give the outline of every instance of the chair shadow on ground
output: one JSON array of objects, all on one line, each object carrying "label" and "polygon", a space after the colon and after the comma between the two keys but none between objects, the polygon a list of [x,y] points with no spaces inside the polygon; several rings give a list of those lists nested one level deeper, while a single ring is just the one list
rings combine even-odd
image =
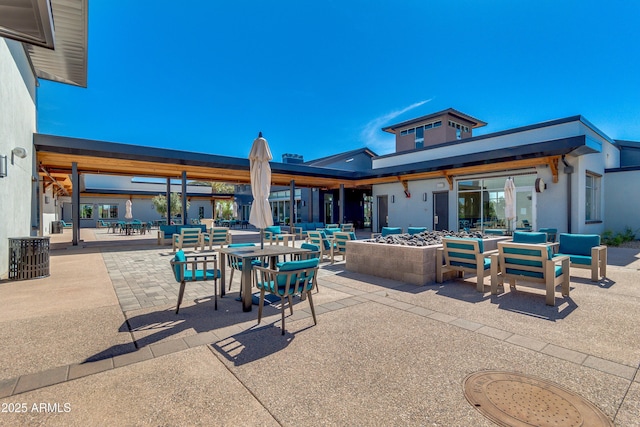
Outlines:
[{"label": "chair shadow on ground", "polygon": [[571,276],[571,282],[581,283],[587,285],[596,286],[603,289],[608,289],[617,283],[616,282],[606,277],[596,282],[593,281],[589,278]]},{"label": "chair shadow on ground", "polygon": [[491,295],[489,286],[485,280],[485,292],[481,293],[476,291],[476,282],[460,279],[453,279],[442,284],[436,283],[431,287],[437,289],[435,294],[473,304],[489,301],[493,304],[497,304],[499,309],[547,320],[554,321],[565,318],[573,312],[578,307],[570,297],[563,297],[556,291],[556,306],[546,306],[543,286],[519,286],[514,290],[507,291],[500,286],[498,295]]},{"label": "chair shadow on ground", "polygon": [[535,293],[532,289],[526,286],[516,287],[516,290],[511,289],[507,292],[499,287],[499,293],[496,295],[489,295],[492,304],[497,304],[499,309],[526,315],[537,318],[554,322],[566,318],[579,307],[570,297],[563,297],[556,290],[556,306],[550,306],[546,305],[544,291],[541,287],[537,288],[539,292]]},{"label": "chair shadow on ground", "polygon": [[[210,344],[226,358],[237,364],[247,363],[281,350],[290,344],[297,333],[312,327],[313,323],[309,320],[310,325],[292,332],[286,331],[283,337],[281,333],[279,315],[270,323],[265,323],[265,318],[280,314],[279,306],[265,302],[262,324],[257,324],[257,304],[251,312],[243,312],[241,302],[236,300],[238,292],[231,292],[222,298],[218,298],[218,311],[214,310],[213,295],[191,300],[196,304],[181,306],[179,314],[175,314],[175,305],[169,308],[165,307],[130,317],[120,326],[119,332],[129,332],[133,338],[133,343],[119,344],[106,349],[87,358],[84,363],[92,362],[132,352],[164,340],[171,340],[222,329],[247,322],[255,323],[251,328],[220,339],[213,335]],[[300,298],[295,298],[294,309],[300,302]],[[287,327],[289,328],[291,320],[287,320]]]}]

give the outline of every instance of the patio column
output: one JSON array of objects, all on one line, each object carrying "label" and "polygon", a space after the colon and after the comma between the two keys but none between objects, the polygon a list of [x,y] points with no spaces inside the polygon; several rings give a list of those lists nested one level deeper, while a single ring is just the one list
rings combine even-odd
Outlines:
[{"label": "patio column", "polygon": [[167,225],[171,225],[171,179],[169,176],[167,179],[166,192],[166,196],[167,208],[166,212],[167,218]]},{"label": "patio column", "polygon": [[344,184],[340,184],[339,193],[339,224],[343,224],[344,222],[344,213],[345,197]]},{"label": "patio column", "polygon": [[72,245],[77,246],[79,241],[80,207],[80,186],[78,168],[77,162],[72,162],[72,199]]},{"label": "patio column", "polygon": [[295,222],[295,181],[291,179],[290,184],[290,204],[289,215],[290,227],[293,227]]},{"label": "patio column", "polygon": [[182,219],[183,225],[187,225],[187,172],[183,170],[182,175]]},{"label": "patio column", "polygon": [[308,188],[309,194],[308,201],[309,199],[308,214],[308,218],[309,218],[307,222],[314,222],[313,213],[313,196],[314,192],[312,187]]}]

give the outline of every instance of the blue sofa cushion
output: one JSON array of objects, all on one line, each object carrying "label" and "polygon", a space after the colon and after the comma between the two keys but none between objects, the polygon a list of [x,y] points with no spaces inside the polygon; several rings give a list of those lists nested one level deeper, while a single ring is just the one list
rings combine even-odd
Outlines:
[{"label": "blue sofa cushion", "polygon": [[[181,281],[183,272],[186,270],[186,264],[175,264],[174,267],[174,272],[175,280],[179,282]],[[178,250],[175,255],[173,259],[173,261],[178,262],[184,262],[186,259],[183,250]]]},{"label": "blue sofa cushion", "polygon": [[265,232],[270,232],[274,234],[282,234],[280,226],[269,226],[269,227],[264,228]]},{"label": "blue sofa cushion", "polygon": [[589,265],[591,265],[592,260],[591,256],[578,255],[568,254],[557,253],[556,256],[560,256],[565,255],[570,257],[570,262],[574,264]]},{"label": "blue sofa cushion", "polygon": [[[543,274],[539,272],[535,272],[531,271],[508,268],[506,270],[508,274],[512,274],[531,277],[539,278],[543,278]],[[559,277],[562,273],[562,267],[560,266],[555,266],[555,277]]]},{"label": "blue sofa cushion", "polygon": [[538,244],[542,244],[546,243],[547,239],[547,234],[543,232],[519,232],[517,231],[513,233],[513,242],[515,243]]},{"label": "blue sofa cushion", "polygon": [[[466,263],[454,261],[450,263],[452,264],[450,265],[464,267],[473,269],[477,268],[475,263]],[[490,268],[491,264],[490,259],[484,259],[483,264],[483,268],[484,270],[488,270]],[[468,255],[466,254],[457,254],[460,256],[464,257],[466,257],[462,255]]]},{"label": "blue sofa cushion", "polygon": [[411,235],[419,234],[420,233],[425,231],[428,229],[425,227],[408,227],[407,232]]},{"label": "blue sofa cushion", "polygon": [[565,254],[574,255],[591,256],[591,248],[600,245],[600,235],[578,234],[561,233],[559,239],[560,243],[558,252]]},{"label": "blue sofa cushion", "polygon": [[[312,258],[311,259],[296,261],[290,261],[286,262],[279,266],[279,271],[290,271],[302,269],[313,268],[317,267],[319,263],[319,258]],[[277,279],[278,289],[278,294],[282,295],[283,292],[286,285],[286,275],[279,275]],[[296,277],[292,275],[291,280],[291,284],[295,284]],[[311,275],[306,277],[297,277],[298,280],[314,276],[312,272]],[[272,293],[274,290],[272,287]]]},{"label": "blue sofa cushion", "polygon": [[384,237],[388,235],[398,234],[402,234],[402,229],[399,227],[382,227],[381,234]]},{"label": "blue sofa cushion", "polygon": [[[447,244],[449,248],[455,248],[469,250],[473,250],[473,245],[468,242],[470,241],[478,241],[478,248],[480,253],[484,253],[483,239],[475,238],[455,238],[447,237],[451,241]],[[476,259],[472,254],[456,254],[462,257],[472,259]]]},{"label": "blue sofa cushion", "polygon": [[311,251],[318,252],[320,251],[320,247],[318,245],[309,243],[302,243],[301,248],[303,249],[307,249]]},{"label": "blue sofa cushion", "polygon": [[177,227],[179,226],[173,225],[160,225],[160,229],[163,233],[163,238],[170,238],[173,234],[177,233]]},{"label": "blue sofa cushion", "polygon": [[[203,232],[206,232],[206,225],[202,225],[198,224],[196,225],[174,225],[175,229],[174,233],[179,234],[180,234],[182,229],[185,228],[190,229],[194,228],[199,229]],[[168,227],[166,226],[160,226],[163,227]]]},{"label": "blue sofa cushion", "polygon": [[334,232],[339,232],[342,230],[339,228],[325,228],[324,231],[327,236],[332,236]]}]

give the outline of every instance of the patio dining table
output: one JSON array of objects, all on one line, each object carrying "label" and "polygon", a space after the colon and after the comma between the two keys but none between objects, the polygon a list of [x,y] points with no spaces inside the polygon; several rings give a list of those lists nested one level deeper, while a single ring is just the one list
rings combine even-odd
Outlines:
[{"label": "patio dining table", "polygon": [[275,245],[266,245],[263,250],[258,246],[220,248],[216,251],[220,254],[219,261],[221,276],[221,281],[223,285],[221,288],[221,296],[224,296],[224,290],[226,263],[226,254],[232,255],[238,258],[242,261],[242,274],[241,278],[242,288],[242,304],[244,313],[252,310],[251,276],[252,266],[251,259],[268,257],[270,268],[275,268],[278,256],[297,254],[308,252],[310,250],[294,247]]}]

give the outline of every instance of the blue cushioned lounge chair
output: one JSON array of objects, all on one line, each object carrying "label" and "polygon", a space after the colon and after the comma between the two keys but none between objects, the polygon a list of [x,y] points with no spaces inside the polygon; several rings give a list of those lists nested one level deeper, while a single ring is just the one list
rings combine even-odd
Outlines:
[{"label": "blue cushioned lounge chair", "polygon": [[491,272],[490,268],[491,262],[489,256],[497,251],[490,251],[484,252],[484,243],[482,239],[472,238],[456,238],[451,237],[442,239],[443,248],[436,248],[436,282],[443,283],[443,274],[453,271],[457,272],[459,277],[463,277],[465,273],[476,274],[477,282],[476,290],[479,292],[484,292],[484,277],[489,276]]},{"label": "blue cushioned lounge chair", "polygon": [[555,289],[557,285],[561,285],[561,292],[563,296],[569,296],[569,256],[552,256],[551,246],[546,244],[532,244],[508,242],[498,242],[498,253],[491,256],[491,293],[495,295],[500,284],[504,284],[505,280],[509,281],[511,289],[516,290],[516,281],[543,283],[545,287],[545,301],[547,305],[555,306]]}]

